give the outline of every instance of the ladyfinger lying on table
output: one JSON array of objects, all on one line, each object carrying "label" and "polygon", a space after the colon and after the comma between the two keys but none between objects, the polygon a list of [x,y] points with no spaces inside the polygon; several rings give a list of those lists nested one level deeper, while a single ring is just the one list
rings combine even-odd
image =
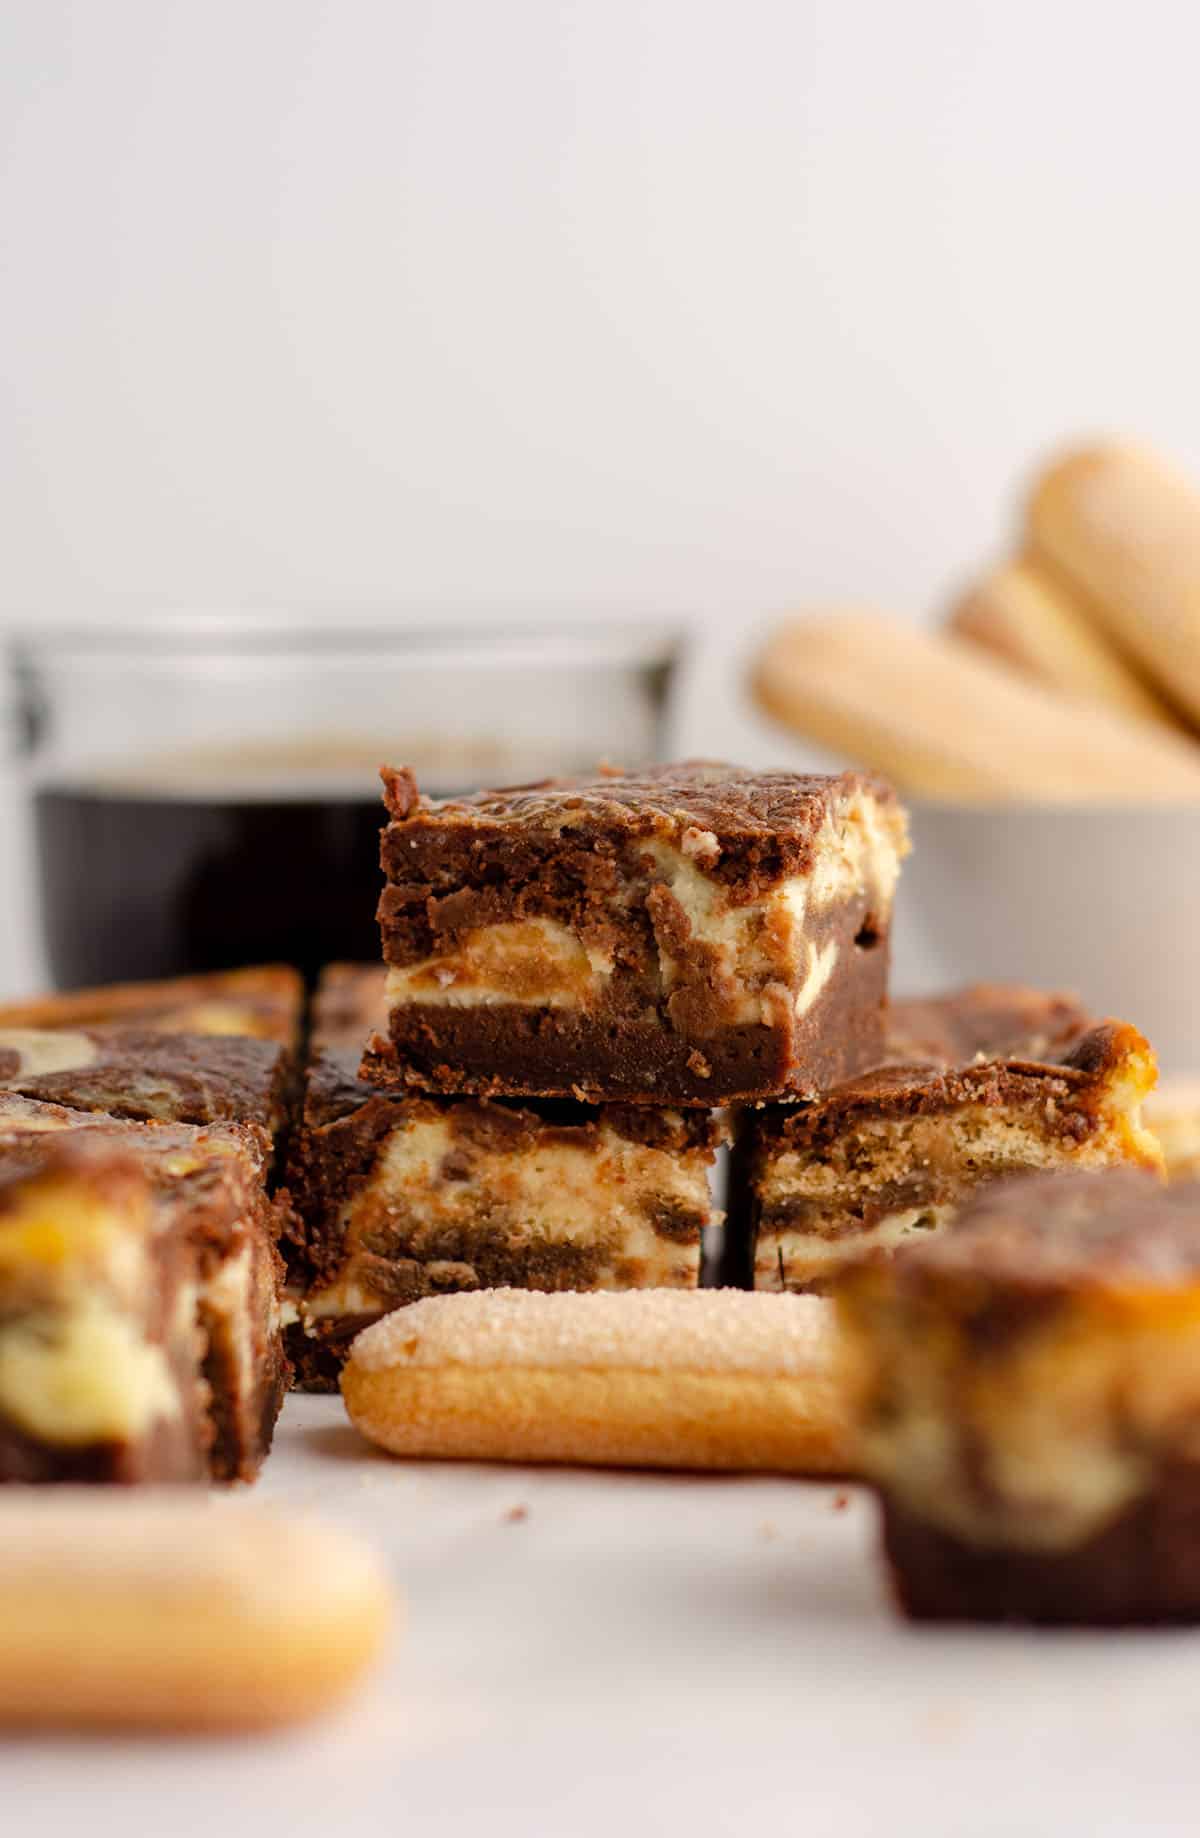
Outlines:
[{"label": "ladyfinger lying on table", "polygon": [[304,1719],[332,1706],[352,1688],[380,1653],[393,1625],[393,1591],[375,1557],[352,1536],[308,1520],[167,1490],[138,1494],[59,1488],[47,1492],[22,1488],[0,1492],[0,1726],[95,1727],[237,1732]]},{"label": "ladyfinger lying on table", "polygon": [[393,1453],[411,1457],[709,1470],[837,1473],[846,1467],[846,1429],[836,1366],[836,1328],[831,1304],[819,1298],[714,1290],[692,1292],[560,1293],[496,1290],[428,1298],[390,1315],[357,1337],[341,1379],[348,1414],[363,1434]]}]

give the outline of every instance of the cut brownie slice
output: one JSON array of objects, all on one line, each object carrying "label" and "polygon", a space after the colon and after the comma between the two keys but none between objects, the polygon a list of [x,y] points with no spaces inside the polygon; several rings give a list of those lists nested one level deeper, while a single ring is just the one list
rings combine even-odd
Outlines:
[{"label": "cut brownie slice", "polygon": [[1127,1170],[1011,1179],[977,1195],[949,1233],[903,1248],[894,1259],[870,1259],[845,1277],[840,1296],[848,1403],[857,1424],[857,1463],[882,1496],[886,1547],[901,1604],[912,1617],[1107,1624],[1200,1621],[1200,1185],[1163,1186],[1145,1173]]},{"label": "cut brownie slice", "polygon": [[153,1177],[128,1145],[84,1132],[42,1137],[0,1157],[0,1481],[190,1481],[207,1475],[210,1432],[202,1373],[203,1341],[197,1317],[199,1278],[197,1251],[176,1209],[162,1206]]},{"label": "cut brownie slice", "polygon": [[886,1248],[943,1225],[977,1184],[1012,1172],[1131,1163],[1161,1169],[1159,1145],[1139,1121],[1139,1106],[1156,1078],[1153,1054],[1138,1031],[1117,1021],[1094,1022],[1070,999],[1016,987],[980,986],[939,1000],[896,1003],[889,1019],[889,1063],[809,1104],[770,1106],[744,1114],[733,1171],[729,1236],[743,1277],[752,1263],[754,1287],[819,1290],[867,1248]]},{"label": "cut brownie slice", "polygon": [[[180,1125],[136,1124],[0,1092],[0,1169],[26,1174],[43,1158],[73,1149],[96,1158],[106,1154],[139,1169],[152,1193],[155,1231],[186,1244],[192,1261],[191,1298],[193,1324],[199,1334],[204,1377],[207,1383],[211,1471],[216,1479],[252,1479],[267,1452],[288,1376],[282,1343],[280,1293],[283,1266],[275,1244],[291,1215],[285,1196],[268,1197],[266,1156],[260,1132],[234,1123],[217,1123],[203,1129]],[[64,1282],[74,1282],[73,1239],[63,1239]],[[87,1374],[79,1368],[80,1387],[103,1384],[103,1371]]]},{"label": "cut brownie slice", "polygon": [[447,1092],[711,1105],[735,1098],[814,1094],[880,1059],[892,897],[906,840],[903,816],[888,786],[856,773],[821,777],[696,764],[554,782],[445,802],[421,797],[409,771],[385,771],[385,798],[391,817],[381,847],[387,882],[380,907],[389,1007],[388,1033],[373,1037],[363,1072],[380,1083]]},{"label": "cut brownie slice", "polygon": [[228,970],[166,980],[128,983],[63,992],[0,1006],[0,1028],[56,1029],[114,1025],[134,1026],[158,1032],[226,1036],[247,1036],[298,1047],[303,1022],[304,986],[298,971],[279,965]]},{"label": "cut brownie slice", "polygon": [[0,1027],[0,1086],[32,1098],[127,1119],[203,1124],[225,1119],[253,1125],[272,1142],[284,1124],[294,1062],[291,1048],[273,1040],[248,1037],[174,1034],[133,1027],[81,1027],[50,1029]]},{"label": "cut brownie slice", "polygon": [[289,1347],[305,1383],[323,1384],[333,1379],[356,1331],[385,1312],[429,1294],[506,1285],[539,1290],[697,1286],[704,1229],[719,1222],[708,1183],[720,1129],[710,1112],[552,1101],[526,1102],[408,1096],[371,1089],[356,1078],[357,1047],[382,997],[382,973],[337,968],[324,978],[314,1006],[314,1036],[302,1125],[295,1142],[289,1181],[302,1222],[300,1328],[289,1332]]}]

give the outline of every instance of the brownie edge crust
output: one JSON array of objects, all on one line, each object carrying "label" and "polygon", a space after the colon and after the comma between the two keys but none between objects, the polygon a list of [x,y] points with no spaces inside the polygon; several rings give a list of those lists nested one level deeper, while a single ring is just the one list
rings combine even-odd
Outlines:
[{"label": "brownie edge crust", "polygon": [[379,908],[387,981],[388,1028],[369,1041],[362,1072],[375,1083],[454,1093],[695,1104],[818,1092],[880,1059],[892,898],[907,840],[903,815],[890,788],[867,775],[752,774],[705,761],[633,774],[613,773],[443,801],[424,798],[405,769],[384,771],[390,821],[381,846],[387,884]]}]

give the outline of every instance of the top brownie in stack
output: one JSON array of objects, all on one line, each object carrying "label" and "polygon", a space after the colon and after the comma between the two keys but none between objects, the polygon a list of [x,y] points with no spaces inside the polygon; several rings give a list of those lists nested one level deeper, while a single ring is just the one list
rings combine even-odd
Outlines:
[{"label": "top brownie in stack", "polygon": [[388,978],[388,1032],[370,1041],[362,1070],[375,1083],[443,1093],[561,1096],[646,1103],[709,1105],[781,1095],[812,1096],[880,1059],[892,898],[906,839],[903,814],[890,788],[868,775],[755,774],[701,761],[631,774],[612,772],[441,801],[422,796],[408,770],[385,769],[384,892],[379,910]]}]

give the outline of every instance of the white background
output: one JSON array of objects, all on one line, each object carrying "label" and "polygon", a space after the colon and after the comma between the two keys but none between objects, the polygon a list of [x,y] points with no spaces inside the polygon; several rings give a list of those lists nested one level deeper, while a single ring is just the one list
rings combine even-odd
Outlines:
[{"label": "white background", "polygon": [[[909,618],[934,617],[969,573],[1010,543],[1024,481],[1062,441],[1102,430],[1140,434],[1200,471],[1197,370],[1200,11],[1175,1],[1007,0],[147,0],[8,0],[0,8],[0,624],[243,605],[436,620],[439,613],[677,615],[698,620],[708,644],[679,744],[756,763],[796,756],[775,731],[747,723],[727,657],[759,623],[805,601],[871,599]],[[0,774],[0,858],[17,890],[0,944],[0,988],[40,977],[13,813],[21,804]],[[1131,952],[1117,939],[1113,974],[1090,992],[1102,1007],[1145,999],[1120,979]],[[921,952],[918,928],[905,922],[901,951]]]},{"label": "white background", "polygon": [[[1179,0],[730,0],[5,0],[0,9],[0,621],[203,604],[594,609],[696,614],[723,633],[807,598],[868,598],[921,617],[1008,534],[1020,481],[1065,435],[1128,428],[1200,467],[1196,374],[1199,11]],[[293,1482],[283,1456],[266,1484],[391,1531],[413,1627],[386,1679],[348,1719],[264,1750],[33,1747],[7,1753],[7,1804],[17,1827],[180,1830],[761,1832],[978,1834],[1195,1830],[1194,1641],[905,1635],[884,1609],[864,1502],[839,1517],[824,1490],[495,1475],[467,1494],[448,1475],[316,1462]],[[31,974],[11,927],[0,943],[0,982]],[[528,1524],[506,1523],[512,1502],[533,1502]]]},{"label": "white background", "polygon": [[1196,373],[1199,12],[1177,0],[904,0],[8,0],[0,10],[0,606],[86,617],[105,603],[595,603],[740,618],[812,596],[869,597],[920,614],[1007,535],[1016,488],[1046,449],[1077,432],[1132,429],[1200,466]]}]

